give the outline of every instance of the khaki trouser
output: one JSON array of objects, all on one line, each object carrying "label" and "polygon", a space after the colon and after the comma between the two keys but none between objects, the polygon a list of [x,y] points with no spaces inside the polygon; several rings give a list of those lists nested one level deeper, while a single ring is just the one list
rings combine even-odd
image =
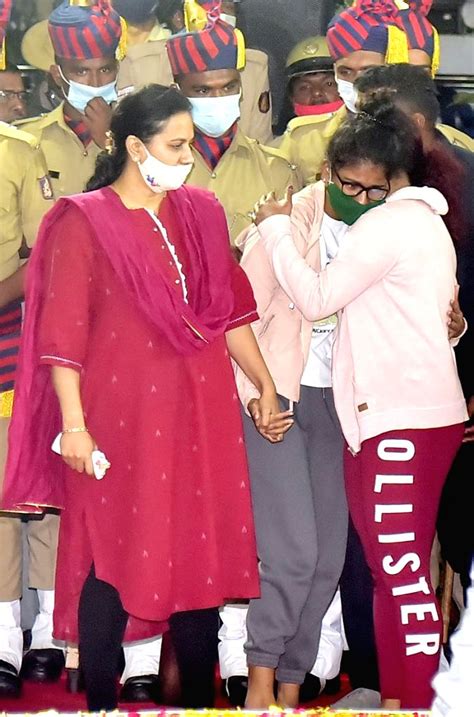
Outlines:
[{"label": "khaki trouser", "polygon": [[[0,511],[0,602],[9,602],[19,599],[22,594],[22,525],[26,526],[29,549],[29,587],[44,590],[53,590],[54,586],[56,559],[59,525],[59,516],[51,514],[45,514],[41,516],[21,516]],[[0,418],[0,493],[2,488],[6,457],[8,428],[10,419],[6,418]]]}]

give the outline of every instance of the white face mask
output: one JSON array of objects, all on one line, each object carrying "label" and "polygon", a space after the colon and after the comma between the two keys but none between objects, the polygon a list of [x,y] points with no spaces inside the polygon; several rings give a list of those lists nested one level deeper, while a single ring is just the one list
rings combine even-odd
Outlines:
[{"label": "white face mask", "polygon": [[224,13],[220,13],[220,18],[222,21],[227,23],[233,27],[236,28],[237,24],[237,20],[236,16],[231,15]]},{"label": "white face mask", "polygon": [[205,135],[215,138],[224,135],[240,117],[240,102],[241,92],[237,94],[219,97],[188,98],[192,106],[192,116],[194,125]]},{"label": "white face mask", "polygon": [[183,185],[193,166],[192,162],[188,164],[169,165],[164,163],[152,155],[145,146],[147,158],[142,162],[137,164],[144,181],[151,190],[156,193],[161,193],[178,189]]},{"label": "white face mask", "polygon": [[358,93],[353,83],[340,79],[336,76],[336,81],[338,89],[338,92],[346,107],[350,112],[355,113],[357,112]]},{"label": "white face mask", "polygon": [[97,87],[75,82],[71,80],[67,80],[62,71],[61,67],[58,66],[62,79],[68,84],[69,88],[67,94],[63,92],[70,105],[83,114],[88,104],[93,98],[101,97],[109,104],[116,102],[118,98],[116,86],[116,80],[108,84]]}]

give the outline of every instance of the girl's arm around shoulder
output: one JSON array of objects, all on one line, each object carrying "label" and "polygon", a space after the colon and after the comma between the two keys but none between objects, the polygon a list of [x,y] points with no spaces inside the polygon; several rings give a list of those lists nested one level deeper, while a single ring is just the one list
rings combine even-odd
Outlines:
[{"label": "girl's arm around shoulder", "polygon": [[346,235],[345,244],[334,261],[323,272],[317,272],[307,264],[298,251],[292,238],[291,221],[289,215],[279,214],[265,219],[259,226],[259,233],[266,251],[271,261],[276,276],[283,289],[296,304],[307,320],[314,321],[331,315],[351,302],[390,271],[400,256],[400,243],[397,239],[396,225],[388,220],[384,207],[378,207],[370,211],[360,219]]}]

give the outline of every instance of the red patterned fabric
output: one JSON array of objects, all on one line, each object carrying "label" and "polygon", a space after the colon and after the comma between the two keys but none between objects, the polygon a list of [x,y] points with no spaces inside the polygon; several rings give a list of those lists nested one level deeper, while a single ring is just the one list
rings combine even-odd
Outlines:
[{"label": "red patterned fabric", "polygon": [[174,77],[202,71],[225,69],[236,69],[238,64],[238,42],[236,34],[232,26],[218,19],[213,25],[199,32],[173,36],[167,43],[167,49],[172,71]]},{"label": "red patterned fabric", "polygon": [[400,12],[398,18],[398,24],[407,36],[409,49],[417,49],[425,51],[428,55],[432,56],[434,52],[434,30],[432,25],[427,18],[432,6],[432,0],[409,0],[409,10]]},{"label": "red patterned fabric", "polygon": [[97,0],[96,4],[89,7],[70,5],[69,0],[65,0],[52,12],[49,18],[48,28],[55,53],[58,57],[72,59],[89,59],[113,56],[118,46],[122,31],[120,16],[112,7],[110,0]]},{"label": "red patterned fabric", "polygon": [[387,25],[395,25],[399,12],[393,0],[358,0],[355,4],[336,15],[330,23],[326,37],[331,55],[334,59],[338,59],[356,51],[361,50],[377,52],[385,55],[388,41]]},{"label": "red patterned fabric", "polygon": [[[55,635],[72,642],[77,641],[77,613],[80,591],[93,560],[97,577],[115,586],[131,618],[127,630],[128,641],[161,633],[172,612],[218,606],[228,599],[258,596],[258,574],[248,474],[238,398],[223,331],[257,319],[252,290],[240,267],[234,261],[225,292],[231,291],[233,304],[222,332],[203,349],[190,355],[181,355],[133,301],[81,211],[71,203],[61,221],[52,226],[43,254],[47,290],[38,327],[38,357],[47,375],[50,365],[68,366],[81,372],[81,392],[89,430],[112,464],[103,481],[94,481],[68,469],[59,457],[53,455],[51,465],[56,481],[63,480],[65,499],[58,556],[55,613]],[[152,281],[157,272],[179,299],[182,286],[176,261],[157,225],[145,210],[127,211],[134,230],[146,249],[142,255]],[[197,305],[205,290],[195,275],[196,256],[168,196],[158,214],[182,266],[190,302]],[[215,225],[216,217],[207,205],[208,228]],[[48,430],[48,441],[58,428],[51,425]]]}]

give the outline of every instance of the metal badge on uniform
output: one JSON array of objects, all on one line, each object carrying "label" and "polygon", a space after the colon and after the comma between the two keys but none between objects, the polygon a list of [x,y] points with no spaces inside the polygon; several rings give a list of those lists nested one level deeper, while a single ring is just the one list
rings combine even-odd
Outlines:
[{"label": "metal badge on uniform", "polygon": [[368,410],[368,405],[367,403],[363,403],[359,405],[358,404],[358,408],[357,406],[359,412],[363,412]]},{"label": "metal badge on uniform", "polygon": [[38,179],[43,199],[48,200],[52,200],[54,195],[53,196],[53,191],[49,177],[46,175]]},{"label": "metal badge on uniform", "polygon": [[264,114],[267,114],[270,110],[271,105],[270,100],[270,91],[263,91],[260,96],[258,102],[259,111]]}]

